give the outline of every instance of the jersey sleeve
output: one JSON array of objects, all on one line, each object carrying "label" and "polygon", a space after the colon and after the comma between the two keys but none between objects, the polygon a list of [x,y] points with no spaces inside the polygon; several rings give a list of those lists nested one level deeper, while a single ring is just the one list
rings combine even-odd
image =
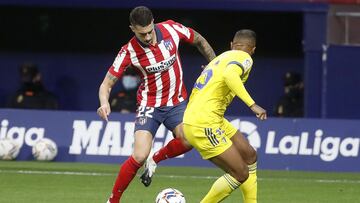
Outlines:
[{"label": "jersey sleeve", "polygon": [[170,20],[168,21],[167,21],[174,29],[178,35],[180,39],[180,40],[184,41],[188,43],[192,43],[194,39],[194,30],[191,28],[185,26],[181,24],[171,20]]},{"label": "jersey sleeve", "polygon": [[113,63],[109,68],[108,72],[115,76],[115,77],[120,78],[127,67],[131,65],[130,56],[130,55],[127,49],[123,47],[119,52],[116,57]]},{"label": "jersey sleeve", "polygon": [[255,103],[253,99],[252,99],[250,95],[245,88],[245,87],[241,79],[241,76],[244,75],[244,70],[243,72],[244,67],[239,66],[239,64],[232,63],[230,62],[225,69],[223,73],[224,80],[226,84],[233,93],[234,93],[249,107]]},{"label": "jersey sleeve", "polygon": [[247,72],[250,70],[253,64],[253,62],[250,56],[248,57],[246,57],[242,60],[240,62],[243,66],[244,67],[244,71]]},{"label": "jersey sleeve", "polygon": [[243,77],[246,73],[247,72],[251,69],[253,62],[250,56],[248,57],[241,57],[235,60],[230,61],[227,65],[227,66],[231,65],[235,65],[236,68],[236,66],[243,71],[242,72],[241,78],[243,78]]}]

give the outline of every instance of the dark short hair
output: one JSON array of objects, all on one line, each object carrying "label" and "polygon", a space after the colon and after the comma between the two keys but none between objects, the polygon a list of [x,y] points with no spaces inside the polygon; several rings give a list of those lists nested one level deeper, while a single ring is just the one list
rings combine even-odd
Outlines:
[{"label": "dark short hair", "polygon": [[139,7],[135,7],[130,13],[129,20],[131,25],[135,26],[138,25],[144,27],[152,23],[153,17],[152,13],[150,9],[144,6],[137,6]]},{"label": "dark short hair", "polygon": [[233,41],[235,41],[240,38],[245,38],[250,40],[253,44],[254,47],[256,44],[256,33],[253,31],[249,29],[243,29],[238,31],[237,31],[234,37]]}]

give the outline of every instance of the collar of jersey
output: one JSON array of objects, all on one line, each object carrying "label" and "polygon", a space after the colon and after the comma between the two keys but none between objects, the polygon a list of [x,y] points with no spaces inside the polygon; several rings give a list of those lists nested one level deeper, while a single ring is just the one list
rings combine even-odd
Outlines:
[{"label": "collar of jersey", "polygon": [[[154,26],[154,27],[156,35],[157,40],[157,44],[158,44],[163,40],[163,36],[161,31],[157,24]],[[136,39],[139,44],[143,47],[147,47],[150,46],[142,42],[135,36]]]}]

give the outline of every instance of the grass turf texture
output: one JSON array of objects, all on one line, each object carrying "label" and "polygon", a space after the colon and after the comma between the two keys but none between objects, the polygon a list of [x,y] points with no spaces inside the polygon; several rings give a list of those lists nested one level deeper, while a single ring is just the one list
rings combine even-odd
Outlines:
[{"label": "grass turf texture", "polygon": [[[110,192],[119,167],[118,165],[104,164],[70,163],[40,162],[0,161],[0,203],[7,203],[105,203]],[[258,202],[263,203],[350,203],[360,202],[360,173],[340,173],[281,171],[271,171],[259,170],[258,175]],[[163,189],[170,187],[176,188],[183,192],[188,203],[195,203],[201,200],[217,177],[223,172],[215,168],[168,167],[159,167],[150,187],[146,188],[141,184],[137,175],[123,196],[122,203],[153,203],[157,194]],[[241,193],[239,189],[223,202],[228,203],[242,203]]]}]

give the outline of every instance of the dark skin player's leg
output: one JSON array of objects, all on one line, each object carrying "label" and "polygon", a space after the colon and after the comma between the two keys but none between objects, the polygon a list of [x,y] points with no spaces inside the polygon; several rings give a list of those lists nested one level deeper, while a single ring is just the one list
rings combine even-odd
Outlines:
[{"label": "dark skin player's leg", "polygon": [[243,159],[234,145],[232,145],[232,146],[219,155],[209,159],[212,162],[227,173],[229,174],[237,180],[242,183],[243,182],[247,179],[249,174],[248,172],[248,168],[247,164]]},{"label": "dark skin player's leg", "polygon": [[231,142],[232,140],[233,144],[240,154],[243,159],[247,165],[250,165],[254,163],[257,159],[257,155],[255,150],[249,143],[249,142],[239,130],[238,129],[233,137],[231,137]]}]

